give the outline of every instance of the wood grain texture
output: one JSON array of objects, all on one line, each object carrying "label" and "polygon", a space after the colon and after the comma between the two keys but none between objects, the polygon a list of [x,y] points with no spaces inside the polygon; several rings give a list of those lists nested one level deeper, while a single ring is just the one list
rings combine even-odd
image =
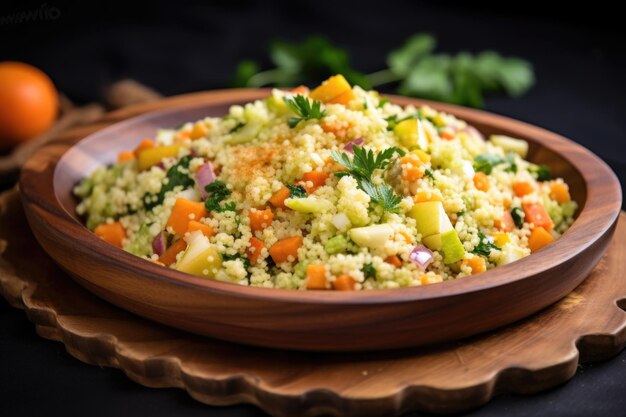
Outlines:
[{"label": "wood grain texture", "polygon": [[605,256],[587,279],[563,300],[538,314],[508,327],[454,343],[382,353],[320,353],[292,352],[242,346],[181,332],[132,315],[101,300],[83,289],[61,271],[37,244],[28,230],[16,191],[0,195],[0,293],[14,306],[24,309],[42,337],[63,342],[69,353],[86,363],[119,368],[135,381],[149,387],[177,387],[187,390],[194,399],[212,405],[251,403],[277,417],[326,415],[357,416],[395,416],[414,410],[445,413],[465,410],[479,406],[497,394],[512,393],[531,394],[560,384],[573,376],[579,361],[602,360],[617,354],[626,344],[626,284],[623,273],[626,266],[626,214],[621,215],[616,234]]},{"label": "wood grain texture", "polygon": [[[415,346],[466,337],[507,324],[536,312],[562,298],[581,283],[601,257],[609,242],[619,215],[621,192],[617,178],[602,161],[584,148],[554,133],[513,120],[479,111],[441,104],[432,105],[466,120],[486,134],[497,132],[530,140],[529,158],[534,162],[547,164],[570,184],[573,198],[583,206],[574,224],[558,241],[527,258],[474,277],[414,288],[352,292],[321,292],[277,290],[245,287],[194,277],[144,261],[107,244],[88,231],[74,213],[76,201],[71,194],[72,186],[99,164],[112,162],[120,149],[129,149],[145,136],[153,135],[156,128],[171,126],[208,115],[224,115],[231,104],[240,103],[268,96],[268,90],[228,90],[172,98],[128,108],[109,114],[99,123],[66,135],[40,151],[29,160],[22,171],[20,187],[27,217],[37,239],[52,258],[84,287],[110,302],[140,315],[177,328],[232,341],[264,346],[304,350],[333,351],[374,350]],[[403,104],[422,104],[417,100],[393,97],[393,101]],[[94,132],[88,138],[73,146],[89,129]]]}]

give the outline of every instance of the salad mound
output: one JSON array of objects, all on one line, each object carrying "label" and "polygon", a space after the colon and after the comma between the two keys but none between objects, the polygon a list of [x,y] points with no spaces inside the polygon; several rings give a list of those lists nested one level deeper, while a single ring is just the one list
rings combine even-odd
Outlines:
[{"label": "salad mound", "polygon": [[567,184],[561,178],[552,178],[549,167],[526,161],[528,142],[498,134],[487,138],[463,120],[429,107],[397,106],[376,92],[350,86],[343,76],[335,75],[311,91],[303,86],[290,91],[274,90],[266,99],[231,107],[227,115],[189,122],[177,128],[157,130],[154,140],[145,138],[135,149],[121,152],[113,166],[98,168],[73,189],[80,202],[76,211],[86,219],[86,226],[105,241],[160,265],[204,278],[269,288],[348,290],[407,287],[431,284],[476,274],[521,259],[553,242],[571,225],[578,204],[571,200]]}]

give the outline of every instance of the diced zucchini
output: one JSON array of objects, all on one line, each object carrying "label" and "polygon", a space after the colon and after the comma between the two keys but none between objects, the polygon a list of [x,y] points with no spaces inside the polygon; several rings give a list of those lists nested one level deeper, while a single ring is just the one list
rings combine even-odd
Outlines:
[{"label": "diced zucchini", "polygon": [[306,213],[323,213],[329,211],[333,208],[333,204],[331,202],[311,196],[304,198],[289,198],[284,201],[285,206],[295,211]]}]

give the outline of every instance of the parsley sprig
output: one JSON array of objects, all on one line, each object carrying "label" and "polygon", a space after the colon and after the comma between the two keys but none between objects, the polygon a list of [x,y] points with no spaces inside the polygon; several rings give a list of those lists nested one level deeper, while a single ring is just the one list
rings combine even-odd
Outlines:
[{"label": "parsley sprig", "polygon": [[384,183],[374,184],[372,178],[375,171],[381,169],[386,169],[392,161],[395,153],[402,156],[406,153],[399,148],[395,147],[388,148],[375,155],[372,150],[366,150],[362,147],[356,146],[353,149],[354,155],[351,159],[348,153],[340,153],[334,150],[331,154],[334,160],[349,170],[334,174],[339,177],[350,176],[355,178],[360,188],[370,196],[371,200],[382,207],[385,211],[397,213],[399,209],[401,198],[395,194],[389,185]]},{"label": "parsley sprig", "polygon": [[205,189],[209,195],[209,196],[205,202],[205,207],[209,212],[213,211],[217,212],[234,211],[236,210],[236,204],[233,202],[226,203],[223,207],[220,203],[227,199],[231,195],[231,191],[229,190],[224,182],[216,180],[206,186]]},{"label": "parsley sprig", "polygon": [[284,101],[287,105],[298,117],[288,117],[288,123],[290,128],[295,128],[300,121],[304,121],[312,119],[320,119],[327,115],[326,110],[322,110],[320,101],[315,100],[311,100],[301,95],[297,95],[292,98],[288,97],[284,97]]},{"label": "parsley sprig", "polygon": [[178,186],[185,188],[192,186],[194,184],[194,180],[189,175],[188,167],[192,157],[190,156],[183,156],[178,163],[169,168],[166,174],[167,181],[165,181],[156,197],[150,194],[146,194],[144,197],[144,206],[146,210],[150,210],[162,203],[163,203],[166,193]]},{"label": "parsley sprig", "polygon": [[290,198],[305,198],[307,197],[307,193],[304,187],[299,185],[293,185],[289,184],[291,185],[287,185],[287,187],[290,191]]},{"label": "parsley sprig", "polygon": [[535,81],[532,65],[527,61],[513,57],[505,57],[493,51],[486,51],[475,54],[460,52],[454,55],[435,51],[437,39],[426,33],[412,35],[403,45],[387,54],[386,68],[366,75],[355,70],[345,50],[337,47],[324,37],[311,36],[298,43],[277,41],[270,44],[269,55],[274,67],[263,71],[257,62],[247,60],[240,62],[235,73],[234,87],[256,87],[275,85],[285,87],[301,85],[316,85],[333,74],[343,74],[352,85],[358,85],[365,89],[387,85],[400,94],[477,107],[482,107],[484,94],[503,92],[515,98],[528,91]]}]

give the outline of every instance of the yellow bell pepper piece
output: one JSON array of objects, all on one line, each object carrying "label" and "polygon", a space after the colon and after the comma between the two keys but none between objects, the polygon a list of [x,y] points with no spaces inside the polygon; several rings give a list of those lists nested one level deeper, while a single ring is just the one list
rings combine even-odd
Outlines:
[{"label": "yellow bell pepper piece", "polygon": [[501,248],[505,245],[505,244],[510,242],[510,238],[508,234],[506,233],[495,233],[491,235],[493,236],[495,245]]},{"label": "yellow bell pepper piece", "polygon": [[345,78],[340,74],[331,77],[316,88],[310,93],[310,98],[326,103],[333,103],[333,102],[345,104],[352,99],[352,88]]},{"label": "yellow bell pepper piece", "polygon": [[169,157],[176,157],[178,153],[181,146],[179,143],[174,145],[166,146],[162,146],[145,149],[139,152],[137,159],[138,165],[139,170],[145,170],[149,168],[154,165],[158,164],[162,159]]}]

